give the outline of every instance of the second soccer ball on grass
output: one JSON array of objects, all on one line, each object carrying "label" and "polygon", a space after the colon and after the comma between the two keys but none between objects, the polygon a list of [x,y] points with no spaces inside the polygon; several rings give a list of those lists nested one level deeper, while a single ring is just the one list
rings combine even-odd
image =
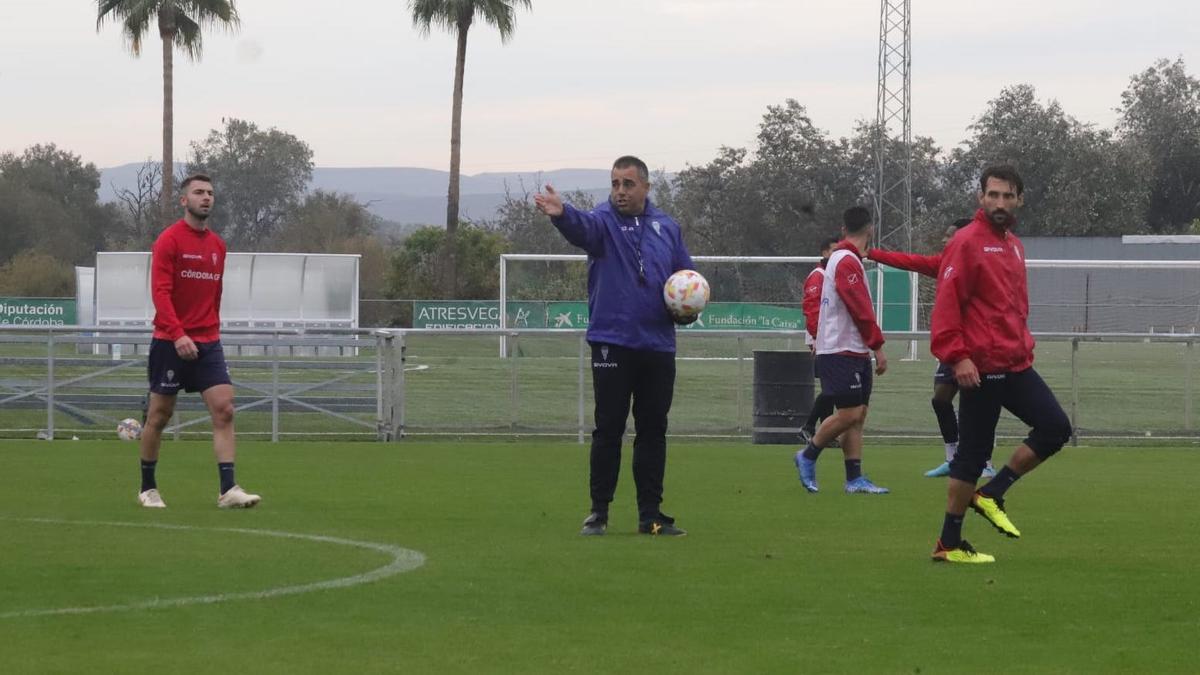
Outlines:
[{"label": "second soccer ball on grass", "polygon": [[140,436],[142,429],[142,425],[138,420],[131,418],[126,418],[119,423],[117,429],[117,435],[122,440],[128,441],[137,440]]}]

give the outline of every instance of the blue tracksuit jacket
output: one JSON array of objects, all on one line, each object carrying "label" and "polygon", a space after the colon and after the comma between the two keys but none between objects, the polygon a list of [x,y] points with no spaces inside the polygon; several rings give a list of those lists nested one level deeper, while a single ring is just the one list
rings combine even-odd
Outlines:
[{"label": "blue tracksuit jacket", "polygon": [[684,243],[679,225],[666,213],[658,209],[647,199],[644,214],[637,216],[622,216],[610,202],[603,203],[590,212],[583,212],[565,203],[563,215],[550,220],[570,243],[583,249],[588,255],[588,288],[589,324],[586,336],[589,342],[613,344],[629,348],[673,353],[676,349],[675,325],[666,311],[663,299],[663,287],[668,277],[675,271],[694,268],[694,264]]}]

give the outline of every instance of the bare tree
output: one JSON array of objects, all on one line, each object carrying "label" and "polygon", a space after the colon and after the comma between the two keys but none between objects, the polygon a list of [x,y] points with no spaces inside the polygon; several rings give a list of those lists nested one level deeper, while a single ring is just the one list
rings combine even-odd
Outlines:
[{"label": "bare tree", "polygon": [[134,247],[150,246],[159,232],[159,218],[161,211],[161,164],[149,159],[137,169],[135,184],[133,188],[118,188],[114,183],[112,186],[126,221],[123,245]]}]

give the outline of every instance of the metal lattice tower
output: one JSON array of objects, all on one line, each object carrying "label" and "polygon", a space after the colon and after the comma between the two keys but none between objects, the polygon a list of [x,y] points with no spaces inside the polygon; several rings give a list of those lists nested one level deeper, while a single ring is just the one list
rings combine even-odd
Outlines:
[{"label": "metal lattice tower", "polygon": [[[879,243],[893,249],[912,250],[911,90],[910,68],[911,62],[911,37],[910,22],[911,0],[881,0],[875,155],[877,172],[874,198],[876,233]],[[898,145],[890,141],[898,134],[901,141]]]}]

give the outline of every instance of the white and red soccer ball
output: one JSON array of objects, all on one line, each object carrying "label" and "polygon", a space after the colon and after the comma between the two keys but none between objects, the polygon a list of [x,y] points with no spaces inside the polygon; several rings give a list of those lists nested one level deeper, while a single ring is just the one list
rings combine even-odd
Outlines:
[{"label": "white and red soccer ball", "polygon": [[672,318],[677,324],[689,324],[695,321],[704,309],[710,297],[710,288],[704,277],[694,270],[681,270],[671,275],[664,285],[663,296],[666,307]]},{"label": "white and red soccer ball", "polygon": [[119,423],[117,427],[117,435],[121,440],[130,441],[138,439],[142,431],[142,425],[138,420],[131,418],[126,418]]}]

